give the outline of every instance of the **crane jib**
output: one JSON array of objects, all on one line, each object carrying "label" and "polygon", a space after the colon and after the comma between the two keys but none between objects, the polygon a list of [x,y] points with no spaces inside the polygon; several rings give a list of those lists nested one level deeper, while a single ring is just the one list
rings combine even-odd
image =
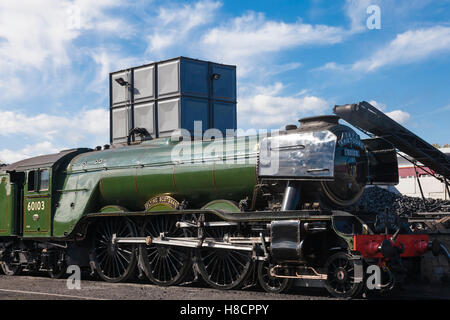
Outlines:
[{"label": "crane jib", "polygon": [[346,121],[354,126],[370,133],[388,142],[394,147],[408,155],[416,161],[421,163],[445,178],[450,180],[450,157],[440,151],[410,131],[376,108],[367,102],[364,101],[357,104],[352,104],[337,106],[334,107],[333,112]]}]

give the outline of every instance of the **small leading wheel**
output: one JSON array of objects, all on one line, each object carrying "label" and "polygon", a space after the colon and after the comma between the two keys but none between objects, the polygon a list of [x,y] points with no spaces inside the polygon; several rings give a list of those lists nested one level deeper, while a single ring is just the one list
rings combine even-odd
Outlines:
[{"label": "small leading wheel", "polygon": [[94,242],[93,260],[97,272],[102,279],[108,282],[119,282],[124,281],[134,274],[137,260],[136,253],[137,248],[135,244],[113,243],[112,239],[114,234],[118,237],[136,237],[135,229],[130,220],[120,217],[113,217],[115,218],[100,219],[97,224]]},{"label": "small leading wheel", "polygon": [[10,276],[19,275],[22,270],[21,266],[17,265],[14,265],[6,261],[2,261],[0,264],[2,270],[5,275]]},{"label": "small leading wheel", "polygon": [[327,270],[327,279],[325,283],[326,288],[332,296],[340,298],[352,298],[357,296],[363,288],[364,283],[361,280],[359,283],[355,283],[355,279],[356,273],[355,274],[356,267],[355,260],[350,259],[350,255],[343,252],[339,252],[329,257],[324,268]]},{"label": "small leading wheel", "polygon": [[263,261],[258,264],[257,271],[258,281],[261,286],[266,292],[273,293],[280,293],[287,292],[291,288],[293,283],[293,279],[287,278],[277,278],[270,275],[270,270],[273,266],[267,261]]},{"label": "small leading wheel", "polygon": [[[178,284],[183,280],[191,268],[191,250],[188,248],[162,245],[141,245],[139,251],[140,262],[146,275],[152,283],[163,286],[169,286]],[[162,232],[167,237],[184,237],[184,233],[182,229],[175,227],[179,219],[179,215],[158,215],[152,217],[145,222],[142,231],[143,236],[159,237]]]}]

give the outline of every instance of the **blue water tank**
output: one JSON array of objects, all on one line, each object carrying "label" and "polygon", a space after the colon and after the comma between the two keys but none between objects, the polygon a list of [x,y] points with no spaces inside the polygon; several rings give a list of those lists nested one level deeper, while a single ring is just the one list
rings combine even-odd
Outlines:
[{"label": "blue water tank", "polygon": [[154,137],[163,137],[171,135],[179,129],[188,129],[193,136],[195,121],[202,121],[202,133],[211,128],[217,129],[225,136],[227,129],[236,130],[236,66],[226,65],[183,57],[172,59],[153,63],[111,73],[110,78],[111,139],[111,143],[121,143],[126,141],[126,135],[131,128],[144,127]]}]

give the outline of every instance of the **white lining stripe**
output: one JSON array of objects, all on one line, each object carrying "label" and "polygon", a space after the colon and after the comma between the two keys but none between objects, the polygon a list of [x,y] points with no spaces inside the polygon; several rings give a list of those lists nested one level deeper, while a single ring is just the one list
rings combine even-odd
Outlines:
[{"label": "white lining stripe", "polygon": [[107,300],[105,299],[88,297],[77,296],[73,295],[69,295],[50,293],[39,292],[27,291],[14,290],[4,289],[0,289],[0,291],[7,292],[17,293],[26,294],[44,295],[51,296],[62,297],[79,299],[90,300]]}]

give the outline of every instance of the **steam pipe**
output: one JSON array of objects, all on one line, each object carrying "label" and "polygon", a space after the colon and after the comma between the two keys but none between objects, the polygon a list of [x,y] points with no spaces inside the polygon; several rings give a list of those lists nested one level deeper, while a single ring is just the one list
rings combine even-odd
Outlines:
[{"label": "steam pipe", "polygon": [[281,207],[281,211],[295,210],[296,209],[300,199],[300,187],[299,182],[297,182],[289,180],[287,183],[286,188],[284,194],[283,201]]}]

